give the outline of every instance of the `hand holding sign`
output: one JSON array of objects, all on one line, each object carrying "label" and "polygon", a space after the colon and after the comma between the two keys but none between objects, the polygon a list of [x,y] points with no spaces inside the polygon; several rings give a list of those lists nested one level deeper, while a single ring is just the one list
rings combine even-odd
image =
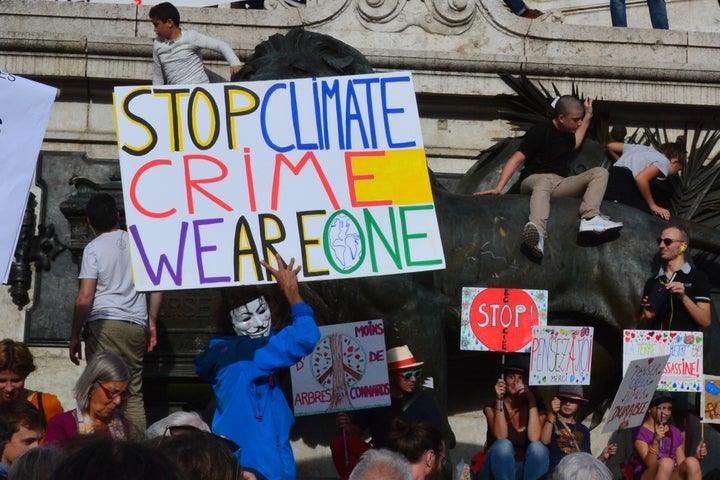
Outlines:
[{"label": "hand holding sign", "polygon": [[302,302],[302,298],[299,293],[297,275],[302,266],[294,267],[295,259],[291,258],[290,264],[286,265],[279,253],[275,256],[278,263],[278,269],[273,268],[268,262],[261,261],[262,265],[275,277],[279,286],[285,295],[291,305]]}]

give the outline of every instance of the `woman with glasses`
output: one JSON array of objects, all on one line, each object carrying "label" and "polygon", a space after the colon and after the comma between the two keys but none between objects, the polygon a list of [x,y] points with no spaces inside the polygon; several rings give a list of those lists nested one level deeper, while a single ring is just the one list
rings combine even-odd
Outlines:
[{"label": "woman with glasses", "polygon": [[[580,405],[588,401],[584,396],[582,386],[578,385],[565,385],[559,387],[556,396],[552,399],[551,408],[543,425],[542,434],[542,441],[548,447],[550,459],[550,470],[553,470],[566,455],[579,452],[591,453],[590,430],[580,422],[576,421],[575,416],[579,409]],[[598,459],[605,463],[617,450],[617,444],[609,444],[603,450]]]},{"label": "woman with glasses", "polygon": [[55,416],[63,412],[63,408],[58,398],[52,394],[26,389],[25,384],[26,378],[36,369],[33,356],[27,346],[23,343],[9,339],[5,339],[0,342],[0,402],[21,398],[29,401],[42,413],[44,427]]},{"label": "woman with glasses", "polygon": [[99,437],[110,437],[117,440],[129,439],[130,424],[123,414],[124,407],[129,396],[128,387],[131,376],[125,361],[117,354],[108,350],[97,354],[88,364],[76,382],[74,391],[77,407],[57,416],[50,421],[46,431],[45,442],[49,444],[63,444],[77,435],[95,435]]},{"label": "woman with glasses", "polygon": [[441,431],[426,422],[410,422],[398,416],[393,422],[388,441],[389,449],[402,454],[412,465],[413,480],[434,480],[441,477],[443,467],[448,463],[445,446]]},{"label": "woman with glasses", "polygon": [[529,356],[520,354],[510,355],[508,362],[503,365],[503,375],[494,385],[494,394],[484,408],[488,427],[486,449],[486,456],[479,472],[479,480],[537,480],[549,470],[549,452],[541,440],[542,422],[535,396],[528,385],[529,363]]}]

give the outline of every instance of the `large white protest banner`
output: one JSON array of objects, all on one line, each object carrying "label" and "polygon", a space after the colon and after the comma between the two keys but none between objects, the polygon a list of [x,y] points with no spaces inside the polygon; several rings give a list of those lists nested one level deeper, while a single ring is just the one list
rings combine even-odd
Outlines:
[{"label": "large white protest banner", "polygon": [[700,392],[702,388],[703,364],[703,332],[637,330],[623,330],[623,370],[626,371],[629,364],[633,359],[655,357],[661,355],[668,354],[669,358],[658,386],[659,390],[693,392]]},{"label": "large white protest banner", "polygon": [[657,357],[632,360],[625,371],[621,384],[610,408],[603,432],[609,432],[621,428],[631,428],[641,424],[657,386],[670,355],[662,355]]},{"label": "large white protest banner", "polygon": [[320,326],[321,338],[313,352],[291,368],[291,376],[293,395],[293,408],[296,415],[304,415],[370,408],[390,405],[390,390],[385,352],[384,329],[382,320],[367,321],[343,324]]},{"label": "large white protest banner", "polygon": [[533,326],[532,331],[532,340],[529,385],[567,385],[571,384],[590,385],[593,339],[593,327],[543,326]]},{"label": "large white protest banner", "polygon": [[57,89],[8,73],[0,71],[0,205],[3,205],[3,226],[0,230],[0,254],[2,282],[6,284],[14,256],[14,252],[22,222],[34,172],[53,104],[56,97]]},{"label": "large white protest banner", "polygon": [[302,263],[301,280],[322,280],[413,272],[444,268],[445,263],[429,179],[411,73],[399,72],[385,74],[206,85],[116,87],[114,94],[120,164],[135,283],[139,290],[162,290],[266,283],[270,281],[259,261],[273,258],[275,250]]},{"label": "large white protest banner", "polygon": [[496,351],[503,352],[530,352],[533,326],[547,325],[547,291],[500,288],[486,288],[464,287],[462,291],[461,329],[460,348],[464,350]]}]

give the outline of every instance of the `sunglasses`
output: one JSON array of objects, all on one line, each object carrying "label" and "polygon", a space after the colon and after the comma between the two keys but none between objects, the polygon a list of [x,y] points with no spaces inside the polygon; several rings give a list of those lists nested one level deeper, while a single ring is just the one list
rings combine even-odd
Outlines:
[{"label": "sunglasses", "polygon": [[667,247],[669,247],[673,243],[677,242],[681,243],[684,241],[680,240],[676,240],[668,238],[657,238],[656,241],[658,245],[663,244]]},{"label": "sunglasses", "polygon": [[108,399],[109,400],[113,400],[120,397],[122,401],[126,400],[131,396],[130,392],[126,390],[120,391],[121,390],[113,391],[109,390],[109,389],[100,383],[97,383],[98,386],[103,392]]},{"label": "sunglasses", "polygon": [[416,370],[404,372],[398,372],[398,375],[402,377],[404,381],[410,381],[413,377],[417,379],[421,377],[422,375],[422,369],[418,369]]},{"label": "sunglasses", "polygon": [[560,400],[562,404],[569,403],[576,404],[580,404],[581,402],[580,400],[572,398],[563,397],[559,397],[559,401]]}]

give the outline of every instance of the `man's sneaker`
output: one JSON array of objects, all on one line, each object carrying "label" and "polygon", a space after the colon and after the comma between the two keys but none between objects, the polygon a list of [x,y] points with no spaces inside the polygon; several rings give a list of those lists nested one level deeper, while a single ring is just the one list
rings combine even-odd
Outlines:
[{"label": "man's sneaker", "polygon": [[619,231],[624,225],[620,222],[614,222],[609,219],[609,217],[601,215],[597,215],[589,219],[581,219],[579,230],[580,233],[588,232],[592,232],[597,234],[601,234]]},{"label": "man's sneaker", "polygon": [[543,257],[544,253],[544,238],[540,233],[537,227],[537,225],[532,222],[528,222],[524,227],[522,237],[524,245],[532,256],[539,259]]}]

